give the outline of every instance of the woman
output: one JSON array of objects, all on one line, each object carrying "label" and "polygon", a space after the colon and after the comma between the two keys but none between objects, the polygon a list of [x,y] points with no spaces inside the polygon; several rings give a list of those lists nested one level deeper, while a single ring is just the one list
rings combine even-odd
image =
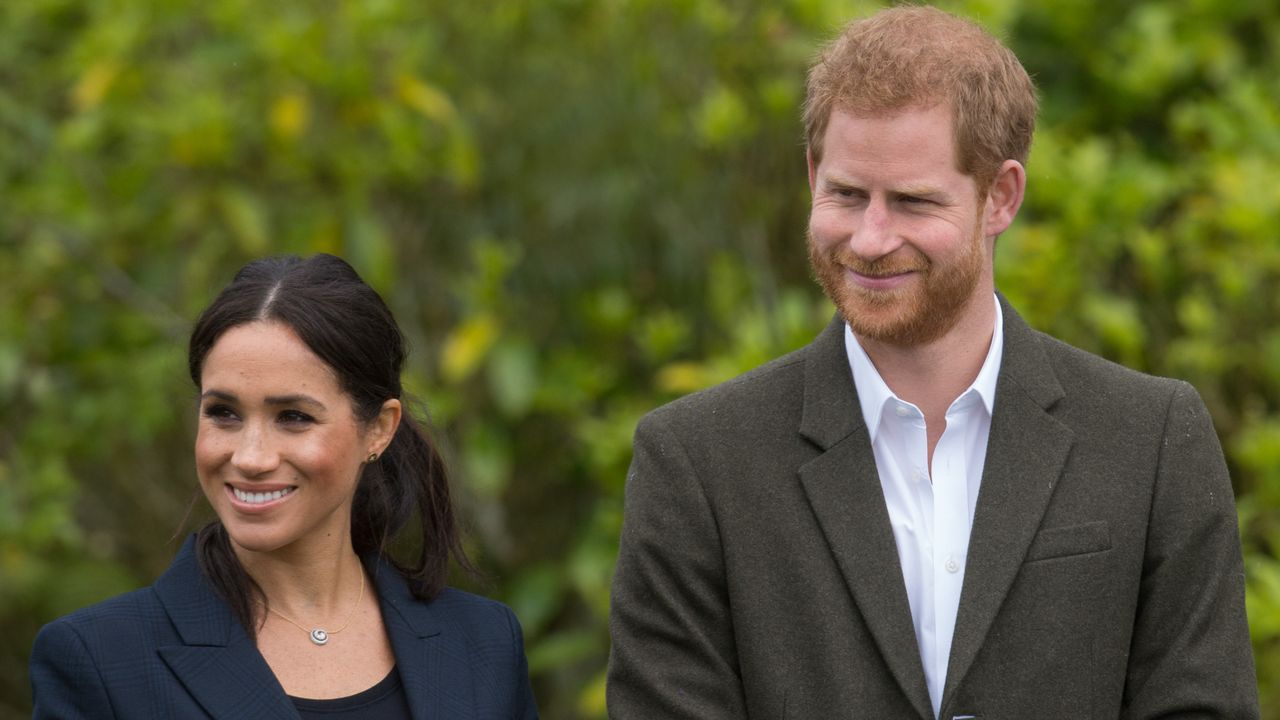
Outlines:
[{"label": "woman", "polygon": [[[36,639],[30,667],[37,718],[536,718],[519,625],[510,610],[496,602],[444,587],[451,555],[465,565],[440,456],[403,408],[400,373],[405,353],[401,332],[381,299],[344,261],[330,255],[263,259],[245,266],[198,319],[190,340],[189,369],[200,395],[195,461],[201,487],[219,518],[186,541],[170,569],[151,586],[80,611],[46,626]],[[388,548],[409,533],[422,545],[415,562],[407,566],[390,559]]]}]

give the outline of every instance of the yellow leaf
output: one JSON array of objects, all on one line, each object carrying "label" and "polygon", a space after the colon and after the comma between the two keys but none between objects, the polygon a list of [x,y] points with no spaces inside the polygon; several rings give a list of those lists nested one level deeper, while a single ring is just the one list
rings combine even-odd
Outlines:
[{"label": "yellow leaf", "polygon": [[604,718],[606,714],[606,676],[605,672],[601,672],[580,691],[578,701],[578,708],[581,716],[585,718]]},{"label": "yellow leaf", "polygon": [[77,110],[82,112],[91,109],[99,104],[106,95],[117,76],[119,71],[119,66],[113,61],[105,60],[94,63],[84,74],[72,89],[71,94],[72,103]]},{"label": "yellow leaf", "polygon": [[403,102],[429,119],[444,124],[450,124],[456,120],[457,115],[456,108],[446,94],[439,89],[410,75],[406,74],[399,77],[397,85],[397,94]]},{"label": "yellow leaf", "polygon": [[707,385],[706,373],[700,364],[689,362],[675,362],[667,365],[659,370],[656,380],[656,385],[662,392],[684,394],[701,389]]},{"label": "yellow leaf", "polygon": [[309,123],[310,110],[308,98],[300,93],[288,93],[278,97],[272,105],[269,115],[270,125],[276,136],[284,140],[294,140],[305,131]]},{"label": "yellow leaf", "polygon": [[498,336],[498,326],[493,317],[487,314],[482,314],[468,320],[451,332],[445,342],[441,353],[441,369],[444,379],[449,382],[458,382],[471,374],[488,353]]}]

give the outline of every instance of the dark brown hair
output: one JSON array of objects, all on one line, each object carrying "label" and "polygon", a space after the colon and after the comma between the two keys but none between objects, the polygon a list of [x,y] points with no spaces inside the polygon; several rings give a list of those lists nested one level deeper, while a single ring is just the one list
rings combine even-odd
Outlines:
[{"label": "dark brown hair", "polygon": [[[286,324],[336,375],[360,422],[369,423],[377,416],[385,401],[403,397],[400,376],[406,352],[403,335],[381,297],[343,259],[320,253],[307,259],[291,256],[260,259],[244,266],[199,317],[191,334],[188,361],[191,379],[199,389],[204,359],[220,337],[231,328],[258,320]],[[405,411],[391,442],[376,461],[363,465],[352,507],[351,529],[354,551],[363,558],[373,553],[385,556],[405,576],[415,597],[429,601],[444,588],[452,555],[464,569],[472,570],[463,550],[450,496],[446,471],[441,456],[420,425]],[[227,601],[252,638],[256,636],[255,603],[265,604],[266,596],[238,562],[222,524],[216,520],[198,531],[197,555],[201,569]],[[407,528],[420,528],[421,549],[414,563],[403,564],[389,557],[389,548]]]},{"label": "dark brown hair", "polygon": [[1033,82],[1012,52],[977,24],[931,7],[900,6],[884,10],[848,25],[823,51],[809,73],[803,119],[808,149],[815,166],[822,158],[824,135],[832,112],[837,109],[868,116],[880,116],[904,110],[948,106],[952,116],[957,169],[975,178],[978,192],[984,196],[1003,161],[1013,158],[1025,166],[1034,130],[1037,101]]}]

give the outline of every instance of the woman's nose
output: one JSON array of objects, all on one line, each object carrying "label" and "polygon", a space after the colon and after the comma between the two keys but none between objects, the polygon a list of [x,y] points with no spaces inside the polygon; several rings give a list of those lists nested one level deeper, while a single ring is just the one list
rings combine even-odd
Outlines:
[{"label": "woman's nose", "polygon": [[262,428],[250,425],[242,431],[238,444],[232,456],[232,465],[246,477],[260,476],[271,472],[278,465],[279,455],[268,432]]}]

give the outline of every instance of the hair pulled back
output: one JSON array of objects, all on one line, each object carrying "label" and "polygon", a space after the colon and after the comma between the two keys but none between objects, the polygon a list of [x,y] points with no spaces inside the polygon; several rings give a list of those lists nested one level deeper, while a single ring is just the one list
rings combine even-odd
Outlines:
[{"label": "hair pulled back", "polygon": [[[245,265],[198,318],[190,337],[188,361],[191,380],[200,388],[203,364],[211,348],[226,331],[251,322],[267,321],[285,324],[334,372],[343,391],[351,398],[357,421],[367,424],[376,418],[386,400],[402,398],[400,375],[406,352],[403,335],[382,298],[343,260],[326,253],[304,259],[294,256],[264,258]],[[472,568],[463,551],[451,501],[445,467],[439,452],[406,408],[392,440],[377,460],[363,465],[352,505],[351,529],[354,551],[362,557],[374,552],[384,556],[406,577],[414,596],[429,601],[444,588],[451,555],[466,569]],[[254,601],[265,603],[266,597],[236,559],[224,527],[216,519],[197,534],[197,556],[202,570],[227,601],[252,638],[256,635]],[[421,548],[414,563],[404,565],[388,555],[389,548],[416,517],[421,529]]]}]

